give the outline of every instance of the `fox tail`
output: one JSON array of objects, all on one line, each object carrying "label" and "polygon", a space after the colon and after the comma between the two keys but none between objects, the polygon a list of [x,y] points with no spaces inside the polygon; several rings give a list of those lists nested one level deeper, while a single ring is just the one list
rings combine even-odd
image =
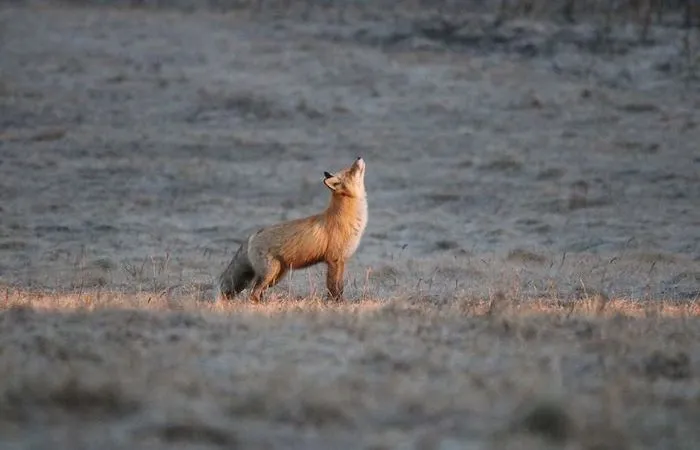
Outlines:
[{"label": "fox tail", "polygon": [[246,239],[240,246],[222,274],[218,278],[214,291],[215,301],[222,297],[227,300],[231,299],[247,288],[254,277],[255,273],[253,268],[249,260],[247,248],[248,243]]}]

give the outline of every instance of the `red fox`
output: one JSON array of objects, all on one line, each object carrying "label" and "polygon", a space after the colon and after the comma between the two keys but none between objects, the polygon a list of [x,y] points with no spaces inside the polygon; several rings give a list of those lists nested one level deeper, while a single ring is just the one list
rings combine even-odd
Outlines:
[{"label": "red fox", "polygon": [[355,253],[366,227],[368,219],[368,207],[364,183],[365,161],[359,156],[352,165],[334,174],[324,172],[324,184],[331,192],[329,205],[322,213],[262,228],[252,234],[243,242],[218,280],[218,292],[226,299],[231,299],[252,284],[250,300],[256,303],[261,301],[266,290],[277,284],[287,271],[306,268],[324,261],[327,266],[326,286],[331,299],[338,301],[343,300],[345,262]]}]

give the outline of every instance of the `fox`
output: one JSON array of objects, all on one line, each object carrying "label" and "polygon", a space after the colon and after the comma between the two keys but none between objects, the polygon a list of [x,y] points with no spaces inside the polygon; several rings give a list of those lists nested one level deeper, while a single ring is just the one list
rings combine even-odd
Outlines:
[{"label": "fox", "polygon": [[365,162],[360,155],[351,165],[335,173],[324,172],[323,184],[330,190],[330,200],[325,210],[317,214],[260,228],[250,234],[239,247],[229,263],[218,279],[215,297],[231,300],[250,287],[249,300],[254,303],[261,302],[266,291],[277,284],[288,271],[304,269],[320,263],[326,263],[326,298],[337,301],[344,301],[344,275],[346,262],[355,254],[368,223],[368,206],[365,185]]}]

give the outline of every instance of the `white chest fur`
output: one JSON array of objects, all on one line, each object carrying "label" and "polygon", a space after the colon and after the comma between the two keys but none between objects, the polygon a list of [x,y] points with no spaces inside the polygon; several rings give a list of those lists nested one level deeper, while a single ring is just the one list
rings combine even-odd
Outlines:
[{"label": "white chest fur", "polygon": [[357,209],[355,219],[351,225],[352,228],[349,234],[345,249],[346,249],[344,257],[349,258],[354,254],[358,247],[368,222],[368,207],[366,199],[362,199],[357,205]]}]

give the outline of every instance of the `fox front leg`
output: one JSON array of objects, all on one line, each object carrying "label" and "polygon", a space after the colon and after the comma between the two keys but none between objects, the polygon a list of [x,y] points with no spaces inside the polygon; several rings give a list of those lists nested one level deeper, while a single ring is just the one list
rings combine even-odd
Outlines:
[{"label": "fox front leg", "polygon": [[335,301],[343,301],[344,281],[344,270],[345,262],[341,260],[336,261],[327,261],[327,277],[326,284],[328,293],[331,299]]}]

